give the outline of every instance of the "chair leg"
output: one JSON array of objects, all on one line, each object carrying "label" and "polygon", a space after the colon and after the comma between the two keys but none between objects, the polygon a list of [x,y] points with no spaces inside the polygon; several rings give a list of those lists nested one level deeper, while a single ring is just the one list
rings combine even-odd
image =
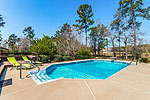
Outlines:
[{"label": "chair leg", "polygon": [[18,67],[20,66],[16,66],[17,71],[18,69]]},{"label": "chair leg", "polygon": [[13,67],[9,70],[11,71],[14,67]]}]

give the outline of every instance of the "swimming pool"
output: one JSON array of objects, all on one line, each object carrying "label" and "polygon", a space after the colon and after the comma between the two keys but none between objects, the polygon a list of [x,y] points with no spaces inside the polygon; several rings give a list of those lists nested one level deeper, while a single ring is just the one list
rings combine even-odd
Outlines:
[{"label": "swimming pool", "polygon": [[112,75],[123,69],[129,65],[129,63],[121,62],[112,61],[98,60],[87,60],[89,61],[85,61],[73,62],[65,63],[53,64],[46,68],[41,70],[37,73],[36,74],[32,74],[32,77],[37,84],[40,84],[48,82],[54,80],[62,78],[73,79],[106,79]]}]

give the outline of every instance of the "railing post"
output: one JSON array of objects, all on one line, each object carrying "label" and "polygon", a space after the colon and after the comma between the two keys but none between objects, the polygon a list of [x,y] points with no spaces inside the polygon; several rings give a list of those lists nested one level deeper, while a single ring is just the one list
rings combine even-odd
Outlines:
[{"label": "railing post", "polygon": [[22,79],[22,64],[24,63],[21,63],[20,68],[20,79]]},{"label": "railing post", "polygon": [[37,65],[35,65],[28,61],[23,61],[20,65],[20,81],[22,78],[22,64],[24,63],[28,63],[33,66],[38,68],[38,71],[31,74],[33,74],[37,73],[41,70],[40,69]]},{"label": "railing post", "polygon": [[136,60],[136,65],[138,65],[138,60]]}]

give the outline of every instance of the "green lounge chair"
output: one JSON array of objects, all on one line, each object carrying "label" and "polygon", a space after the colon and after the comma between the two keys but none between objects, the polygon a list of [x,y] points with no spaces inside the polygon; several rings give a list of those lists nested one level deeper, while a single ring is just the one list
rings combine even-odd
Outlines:
[{"label": "green lounge chair", "polygon": [[[11,70],[15,67],[17,67],[17,70],[19,66],[20,68],[21,64],[20,64],[16,61],[15,57],[7,57],[8,60],[11,65],[12,63],[13,67],[9,70]],[[23,67],[27,68],[31,68],[32,65],[28,64],[22,64]]]},{"label": "green lounge chair", "polygon": [[23,60],[26,61],[30,62],[34,64],[41,64],[42,66],[42,62],[37,61],[33,62],[35,61],[31,61],[26,57],[28,56],[22,56]]}]

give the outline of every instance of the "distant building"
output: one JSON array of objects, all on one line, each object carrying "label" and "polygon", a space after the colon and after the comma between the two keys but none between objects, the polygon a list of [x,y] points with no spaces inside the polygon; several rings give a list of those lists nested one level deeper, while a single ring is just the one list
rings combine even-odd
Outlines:
[{"label": "distant building", "polygon": [[107,48],[103,49],[104,54],[105,53],[109,53],[112,52],[112,48]]}]

